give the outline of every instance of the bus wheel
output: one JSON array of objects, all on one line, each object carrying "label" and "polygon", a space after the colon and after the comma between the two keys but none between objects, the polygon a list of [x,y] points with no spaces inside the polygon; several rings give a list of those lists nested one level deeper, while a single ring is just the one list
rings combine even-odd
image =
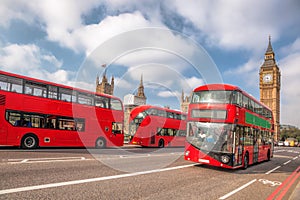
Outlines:
[{"label": "bus wheel", "polygon": [[243,169],[247,169],[249,164],[249,160],[248,153],[246,153],[244,159],[244,164]]},{"label": "bus wheel", "polygon": [[159,139],[158,147],[160,148],[164,148],[164,140],[162,138],[160,141]]},{"label": "bus wheel", "polygon": [[96,141],[95,147],[99,149],[106,148],[106,140],[103,138],[98,138]]},{"label": "bus wheel", "polygon": [[268,150],[267,157],[267,161],[270,161],[271,159],[270,150]]},{"label": "bus wheel", "polygon": [[24,136],[23,137],[21,141],[21,148],[26,149],[32,149],[37,148],[38,144],[38,138],[33,134],[28,134]]}]

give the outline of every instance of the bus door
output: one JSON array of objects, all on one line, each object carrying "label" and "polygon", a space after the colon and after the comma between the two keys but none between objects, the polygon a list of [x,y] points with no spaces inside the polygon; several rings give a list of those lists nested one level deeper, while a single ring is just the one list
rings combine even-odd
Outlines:
[{"label": "bus door", "polygon": [[153,131],[151,131],[150,142],[150,144],[153,144],[151,145],[155,144],[156,133]]},{"label": "bus door", "polygon": [[255,129],[253,131],[253,163],[257,163],[258,161],[259,150],[258,145],[258,140],[259,134],[258,136],[258,131],[259,130]]},{"label": "bus door", "polygon": [[242,127],[237,126],[235,131],[234,134],[235,134],[234,141],[234,148],[235,146],[234,153],[235,157],[234,161],[234,165],[237,166],[243,165],[242,164],[243,155],[244,143],[244,137],[243,132],[241,128]]},{"label": "bus door", "polygon": [[0,106],[0,144],[5,145],[7,142],[7,125],[6,125],[7,123],[4,118],[5,118],[4,107]]},{"label": "bus door", "polygon": [[3,124],[4,122],[4,120],[0,120],[3,122],[0,122],[0,145],[5,145],[7,142],[7,126]]}]

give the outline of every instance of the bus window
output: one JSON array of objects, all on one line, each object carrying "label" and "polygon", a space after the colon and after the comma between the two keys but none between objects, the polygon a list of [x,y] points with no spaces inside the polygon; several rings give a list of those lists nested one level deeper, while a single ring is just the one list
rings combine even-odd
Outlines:
[{"label": "bus window", "polygon": [[167,112],[167,117],[170,118],[174,118],[174,114],[171,112]]},{"label": "bus window", "polygon": [[0,90],[4,90],[8,91],[9,89],[9,85],[11,84],[9,84],[6,76],[0,75]]},{"label": "bus window", "polygon": [[97,96],[96,95],[95,102],[95,106],[97,107],[104,108],[108,108],[108,98]]},{"label": "bus window", "polygon": [[249,107],[249,98],[245,96],[243,96],[243,107],[248,109]]},{"label": "bus window", "polygon": [[235,105],[242,106],[243,105],[242,98],[242,94],[241,93],[237,91],[233,91],[231,101],[232,104],[237,104]]},{"label": "bus window", "polygon": [[78,94],[78,103],[88,105],[93,105],[93,97],[92,99],[91,95],[85,94]]},{"label": "bus window", "polygon": [[10,84],[10,91],[20,93],[24,92],[23,91],[23,83],[22,79],[16,78],[11,77],[11,78],[8,79],[8,81]]},{"label": "bus window", "polygon": [[23,112],[11,111],[7,111],[6,114],[6,120],[11,124],[14,126],[31,127],[32,127],[31,119],[29,115],[23,114],[21,113]]},{"label": "bus window", "polygon": [[38,84],[39,83],[29,82],[27,81],[25,84],[25,94],[33,95],[35,96],[46,97],[47,95],[47,89],[46,85]]},{"label": "bus window", "polygon": [[230,98],[232,91],[220,91],[210,90],[212,91],[207,91],[195,92],[193,93],[192,102],[193,103],[229,103]]},{"label": "bus window", "polygon": [[77,91],[74,91],[73,89],[72,94],[71,101],[75,103],[78,102],[77,99]]},{"label": "bus window", "polygon": [[80,132],[86,131],[85,130],[85,120],[83,119],[75,119],[76,125],[76,130]]},{"label": "bus window", "polygon": [[123,129],[122,123],[113,122],[112,125],[112,133],[117,134],[118,134],[122,133],[122,129]]},{"label": "bus window", "polygon": [[254,112],[255,111],[254,108],[254,101],[249,99],[249,109]]},{"label": "bus window", "polygon": [[48,94],[48,98],[55,99],[59,98],[58,97],[58,88],[55,86],[49,86]]},{"label": "bus window", "polygon": [[253,146],[253,138],[252,129],[251,129],[248,127],[244,127],[245,142],[245,146]]},{"label": "bus window", "polygon": [[166,130],[167,129],[161,128],[157,128],[157,135],[160,136],[166,136],[167,135]]},{"label": "bus window", "polygon": [[175,136],[175,130],[173,129],[167,129],[167,135],[170,136]]},{"label": "bus window", "polygon": [[70,102],[72,101],[72,91],[68,89],[60,88],[59,89],[59,99],[63,101]]},{"label": "bus window", "polygon": [[156,116],[157,115],[157,111],[158,110],[151,108],[147,110],[146,109],[146,113],[150,115]]},{"label": "bus window", "polygon": [[21,121],[21,113],[17,112],[10,111],[6,111],[6,120],[11,124],[14,126],[20,125],[19,124],[20,119]]},{"label": "bus window", "polygon": [[43,128],[45,125],[45,116],[41,115],[33,114],[25,115],[24,113],[24,118],[29,120],[31,124],[31,127],[39,128]]},{"label": "bus window", "polygon": [[58,118],[58,129],[65,130],[75,130],[75,123],[74,119],[70,118]]},{"label": "bus window", "polygon": [[157,115],[162,117],[166,117],[166,111],[161,110],[157,110]]},{"label": "bus window", "polygon": [[123,110],[122,104],[119,100],[115,99],[109,99],[112,100],[110,102],[111,106],[110,104],[112,110]]},{"label": "bus window", "polygon": [[47,117],[46,120],[45,128],[56,129],[56,117],[51,115]]},{"label": "bus window", "polygon": [[182,130],[178,130],[176,134],[177,136],[184,137],[186,136],[186,131]]}]

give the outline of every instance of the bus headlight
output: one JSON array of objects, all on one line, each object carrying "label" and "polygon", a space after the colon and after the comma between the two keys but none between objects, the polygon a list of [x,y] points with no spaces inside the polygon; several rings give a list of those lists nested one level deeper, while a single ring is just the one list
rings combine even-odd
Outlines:
[{"label": "bus headlight", "polygon": [[189,156],[190,152],[191,151],[185,151],[185,156]]},{"label": "bus headlight", "polygon": [[221,157],[221,161],[226,164],[229,163],[230,159],[231,158],[227,155],[222,155]]}]

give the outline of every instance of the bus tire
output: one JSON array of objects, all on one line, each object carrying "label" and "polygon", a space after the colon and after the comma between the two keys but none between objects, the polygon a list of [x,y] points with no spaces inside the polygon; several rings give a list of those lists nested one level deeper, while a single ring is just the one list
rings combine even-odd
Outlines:
[{"label": "bus tire", "polygon": [[270,148],[267,153],[267,161],[270,161],[271,159]]},{"label": "bus tire", "polygon": [[247,169],[249,165],[249,158],[248,153],[247,151],[244,157],[244,160],[243,169]]},{"label": "bus tire", "polygon": [[97,149],[101,149],[106,148],[106,140],[102,137],[101,137],[97,139],[95,143],[95,146]]},{"label": "bus tire", "polygon": [[39,143],[37,136],[33,134],[27,134],[25,135],[24,135],[21,141],[21,148],[26,149],[34,149],[38,147],[38,143]]},{"label": "bus tire", "polygon": [[165,144],[164,145],[164,140],[162,139],[160,139],[158,143],[158,147],[160,148],[164,148]]}]

